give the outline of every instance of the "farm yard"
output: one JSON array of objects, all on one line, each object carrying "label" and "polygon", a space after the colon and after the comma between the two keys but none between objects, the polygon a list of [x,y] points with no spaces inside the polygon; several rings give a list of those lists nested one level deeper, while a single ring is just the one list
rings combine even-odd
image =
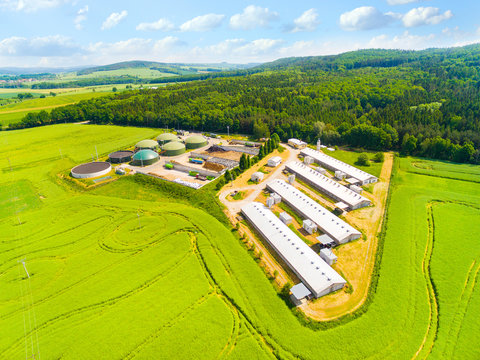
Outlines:
[{"label": "farm yard", "polygon": [[57,174],[73,165],[90,159],[96,144],[100,154],[104,155],[159,133],[156,129],[68,124],[0,133],[0,146],[4,155],[0,161],[0,313],[0,329],[7,329],[0,338],[0,358],[14,359],[38,353],[44,359],[218,358],[247,359],[257,358],[316,359],[320,356],[335,359],[385,359],[426,358],[479,359],[480,349],[474,346],[479,329],[480,290],[478,284],[480,246],[478,242],[480,207],[480,187],[477,167],[422,160],[421,171],[417,166],[419,159],[395,158],[386,219],[380,245],[372,290],[364,305],[354,313],[330,322],[317,322],[307,319],[280,296],[224,219],[211,185],[196,191],[139,175],[127,177],[89,191],[82,191],[59,179]]}]

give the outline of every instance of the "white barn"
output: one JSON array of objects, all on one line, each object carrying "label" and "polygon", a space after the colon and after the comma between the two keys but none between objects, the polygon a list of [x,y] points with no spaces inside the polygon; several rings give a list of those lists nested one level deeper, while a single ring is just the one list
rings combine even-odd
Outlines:
[{"label": "white barn", "polygon": [[270,158],[267,163],[269,167],[276,167],[281,164],[282,160],[283,159],[279,156],[275,156],[275,157]]},{"label": "white barn", "polygon": [[305,156],[310,156],[314,159],[316,163],[330,170],[335,171],[341,171],[347,175],[348,177],[352,177],[359,180],[362,185],[378,182],[378,178],[370,174],[351,165],[345,163],[332,157],[327,155],[322,152],[314,150],[309,148],[305,148],[300,153]]},{"label": "white barn", "polygon": [[291,185],[280,179],[276,179],[267,184],[267,188],[281,196],[284,202],[305,218],[312,220],[322,232],[326,234],[334,240],[338,244],[342,244],[357,239],[361,237],[361,233],[343,220],[323,207],[315,201]]},{"label": "white barn", "polygon": [[363,196],[358,194],[328,177],[321,174],[307,166],[299,162],[291,162],[286,165],[286,169],[294,174],[299,178],[305,181],[320,191],[336,201],[345,203],[352,210],[368,206],[372,203],[370,200]]},{"label": "white barn", "polygon": [[304,242],[269,210],[264,205],[254,202],[244,206],[241,210],[243,215],[265,239],[303,283],[312,293],[317,298],[342,288],[346,283],[345,279],[341,276],[323,260]]},{"label": "white barn", "polygon": [[251,175],[251,181],[257,182],[261,182],[263,180],[264,176],[265,175],[261,172],[256,172]]}]

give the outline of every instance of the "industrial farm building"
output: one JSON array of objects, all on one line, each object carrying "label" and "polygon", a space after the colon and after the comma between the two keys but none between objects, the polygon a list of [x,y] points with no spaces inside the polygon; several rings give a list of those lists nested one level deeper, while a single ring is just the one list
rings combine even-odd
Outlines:
[{"label": "industrial farm building", "polygon": [[163,145],[171,141],[178,141],[178,137],[175,135],[171,133],[165,133],[158,135],[156,139],[158,143],[158,144]]},{"label": "industrial farm building", "polygon": [[272,181],[267,184],[267,188],[271,191],[281,196],[282,200],[291,207],[303,217],[314,222],[321,231],[333,238],[337,244],[342,244],[360,238],[361,234],[360,232],[307,196],[293,186],[282,180],[277,179]]},{"label": "industrial farm building", "polygon": [[[313,296],[317,298],[342,288],[347,283],[344,279],[322,259],[286,225],[261,203],[254,202],[242,207],[241,211],[244,216],[265,239],[298,277]],[[302,294],[303,297],[311,295],[307,292]]]},{"label": "industrial farm building", "polygon": [[192,135],[185,140],[185,144],[187,149],[195,149],[203,147],[207,145],[208,144],[207,139],[202,136],[198,135]]},{"label": "industrial farm building", "polygon": [[132,151],[127,150],[123,150],[121,151],[117,151],[109,154],[108,156],[111,163],[122,163],[129,162],[131,161],[134,154],[134,152]]},{"label": "industrial farm building", "polygon": [[292,147],[296,149],[304,149],[307,145],[307,143],[295,138],[290,138],[292,139],[288,139],[288,144]]},{"label": "industrial farm building", "polygon": [[305,181],[323,193],[335,200],[344,203],[352,210],[371,205],[371,201],[363,196],[358,194],[328,177],[323,175],[311,168],[299,162],[291,162],[286,165],[286,169],[294,174],[299,178]]},{"label": "industrial farm building", "polygon": [[75,167],[71,170],[71,174],[74,178],[85,179],[93,178],[108,174],[111,170],[111,164],[107,162],[90,162],[79,165]]},{"label": "industrial farm building", "polygon": [[314,150],[309,148],[306,148],[301,151],[302,155],[311,157],[320,165],[330,170],[343,172],[345,174],[350,178],[358,179],[361,185],[378,182],[378,178],[368,173],[325,154],[322,152]]},{"label": "industrial farm building", "polygon": [[143,140],[139,142],[135,145],[136,150],[138,150],[149,149],[154,150],[158,148],[158,143],[154,140],[146,139],[148,140]]},{"label": "industrial farm building", "polygon": [[152,150],[144,149],[146,150],[141,150],[137,152],[134,154],[133,159],[132,165],[137,166],[147,166],[155,163],[159,161],[159,154]]},{"label": "industrial farm building", "polygon": [[171,141],[162,146],[162,150],[165,151],[161,154],[167,156],[175,156],[183,154],[186,151],[185,146],[183,143],[176,141]]}]

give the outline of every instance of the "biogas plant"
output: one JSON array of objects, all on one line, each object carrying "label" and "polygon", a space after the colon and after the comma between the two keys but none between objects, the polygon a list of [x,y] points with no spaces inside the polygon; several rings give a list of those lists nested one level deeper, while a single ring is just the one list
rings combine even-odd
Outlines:
[{"label": "biogas plant", "polygon": [[174,132],[163,132],[153,139],[144,139],[126,148],[115,151],[104,158],[97,156],[97,160],[76,166],[71,171],[71,176],[78,179],[92,179],[95,184],[115,178],[119,175],[133,174],[138,173],[177,183],[197,189],[222,175],[226,171],[238,166],[241,156],[245,154],[252,156],[258,155],[260,144],[244,141],[223,139],[219,135],[192,133],[181,130]]}]

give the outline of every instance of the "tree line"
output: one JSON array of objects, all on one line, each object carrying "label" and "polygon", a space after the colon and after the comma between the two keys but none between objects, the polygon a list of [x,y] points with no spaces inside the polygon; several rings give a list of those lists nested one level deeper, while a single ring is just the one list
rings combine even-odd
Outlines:
[{"label": "tree line", "polygon": [[[12,124],[11,128],[30,127],[62,122],[90,121],[96,124],[113,124],[135,126],[179,128],[199,131],[226,132],[227,125],[233,133],[251,134],[255,138],[268,137],[275,132],[283,142],[294,136],[313,144],[319,139],[327,145],[344,145],[373,150],[395,150],[414,155],[463,162],[479,163],[480,151],[480,46],[419,52],[373,51],[350,53],[339,57],[303,58],[283,66],[256,68],[247,75],[215,78],[179,84],[171,84],[155,90],[149,89],[125,92],[54,109],[50,112],[28,113],[20,124]],[[389,63],[381,63],[382,55]]]}]

